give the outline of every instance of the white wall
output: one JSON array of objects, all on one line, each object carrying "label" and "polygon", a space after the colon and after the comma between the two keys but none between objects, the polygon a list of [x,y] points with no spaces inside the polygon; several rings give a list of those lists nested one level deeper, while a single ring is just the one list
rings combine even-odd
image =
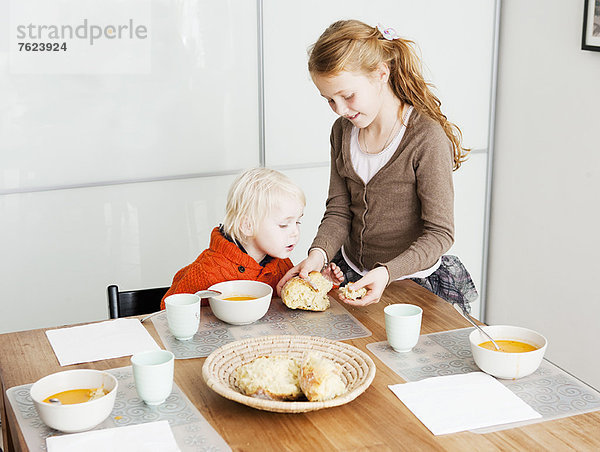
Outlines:
[{"label": "white wall", "polygon": [[598,227],[600,220],[600,134],[600,53],[580,50],[583,18],[583,1],[541,0],[505,0],[502,5],[493,189],[486,322],[493,324],[516,324],[537,330],[547,336],[549,343],[547,358],[600,390],[600,363],[597,346],[600,329],[600,290],[597,283],[599,266],[600,238]]}]

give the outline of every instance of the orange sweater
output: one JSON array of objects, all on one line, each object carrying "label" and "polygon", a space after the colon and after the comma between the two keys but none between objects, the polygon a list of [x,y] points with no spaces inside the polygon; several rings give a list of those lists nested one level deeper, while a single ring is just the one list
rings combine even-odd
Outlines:
[{"label": "orange sweater", "polygon": [[226,239],[220,232],[218,226],[212,230],[209,248],[202,252],[200,256],[191,264],[178,271],[173,279],[172,285],[161,301],[161,309],[165,309],[164,299],[170,295],[180,293],[194,293],[201,290],[205,290],[212,285],[220,282],[239,279],[260,281],[268,284],[275,290],[277,283],[293,265],[289,258],[284,259],[274,258],[263,267],[258,264],[252,257],[245,253],[234,243]]}]

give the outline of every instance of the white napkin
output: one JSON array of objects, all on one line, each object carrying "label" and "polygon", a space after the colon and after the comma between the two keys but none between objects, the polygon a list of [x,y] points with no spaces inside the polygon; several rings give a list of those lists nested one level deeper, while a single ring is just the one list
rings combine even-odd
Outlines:
[{"label": "white napkin", "polygon": [[48,452],[153,452],[180,452],[168,422],[169,421],[157,421],[143,424],[97,430],[60,436],[47,437],[46,442]]},{"label": "white napkin", "polygon": [[481,372],[428,378],[420,381],[388,386],[394,393],[434,435],[446,434],[484,427],[538,418],[543,417],[507,388],[490,375]]},{"label": "white napkin", "polygon": [[118,319],[109,321],[74,327],[50,330],[45,332],[61,366],[79,363],[95,361],[131,355],[137,352],[147,350],[156,350],[161,349],[138,319]]}]

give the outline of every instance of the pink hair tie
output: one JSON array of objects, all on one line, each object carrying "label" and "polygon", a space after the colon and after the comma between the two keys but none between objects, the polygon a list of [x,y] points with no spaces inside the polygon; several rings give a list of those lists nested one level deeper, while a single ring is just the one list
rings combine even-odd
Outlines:
[{"label": "pink hair tie", "polygon": [[393,28],[389,27],[387,28],[383,26],[380,22],[377,26],[377,28],[385,39],[392,41],[390,40],[400,39],[400,38],[397,33]]}]

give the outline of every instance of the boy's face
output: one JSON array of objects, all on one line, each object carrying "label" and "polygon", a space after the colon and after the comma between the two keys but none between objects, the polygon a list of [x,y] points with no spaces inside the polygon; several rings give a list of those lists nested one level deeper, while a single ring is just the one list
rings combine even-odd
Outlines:
[{"label": "boy's face", "polygon": [[303,215],[304,206],[296,199],[291,197],[283,197],[278,204],[260,224],[257,233],[252,240],[254,249],[262,254],[268,255],[277,258],[285,258],[289,257],[299,239],[299,229],[300,221]]}]

